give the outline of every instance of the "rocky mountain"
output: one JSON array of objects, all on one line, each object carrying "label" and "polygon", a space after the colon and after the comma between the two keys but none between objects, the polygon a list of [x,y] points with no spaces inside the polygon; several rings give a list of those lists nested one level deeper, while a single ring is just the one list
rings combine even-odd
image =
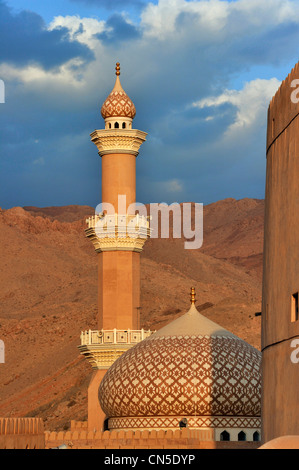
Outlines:
[{"label": "rocky mountain", "polygon": [[[87,419],[87,389],[91,374],[90,366],[77,350],[81,330],[97,328],[97,256],[91,243],[86,238],[84,232],[86,217],[94,214],[94,209],[87,206],[68,206],[40,208],[33,207],[15,208],[0,211],[0,280],[1,286],[0,337],[5,343],[5,363],[0,365],[0,416],[37,416],[44,419],[46,429],[53,430],[68,429],[71,419],[82,420]],[[259,349],[261,317],[254,315],[261,311],[262,260],[264,209],[264,201],[249,199],[238,200],[227,199],[204,207],[204,244],[199,250],[184,250],[184,239],[149,239],[141,256],[141,323],[144,328],[158,329],[188,310],[190,286],[195,286],[197,294],[197,307],[205,315]]]}]

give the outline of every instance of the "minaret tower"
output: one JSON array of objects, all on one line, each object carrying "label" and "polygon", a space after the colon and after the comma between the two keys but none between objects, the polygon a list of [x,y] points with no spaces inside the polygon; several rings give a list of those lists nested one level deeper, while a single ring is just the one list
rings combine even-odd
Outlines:
[{"label": "minaret tower", "polygon": [[94,131],[91,135],[92,142],[97,146],[102,162],[102,210],[94,216],[87,219],[86,236],[91,240],[98,255],[98,330],[94,331],[89,330],[81,333],[80,352],[85,355],[93,367],[94,371],[88,391],[88,430],[103,430],[105,417],[98,400],[98,387],[107,370],[122,353],[152,333],[140,328],[140,255],[144,244],[150,233],[148,217],[135,213],[136,191],[136,159],[141,145],[146,139],[146,133],[132,128],[132,122],[136,113],[135,106],[123,89],[120,82],[120,64],[116,63],[116,79],[114,87],[102,106],[101,113],[105,121],[105,129]]}]

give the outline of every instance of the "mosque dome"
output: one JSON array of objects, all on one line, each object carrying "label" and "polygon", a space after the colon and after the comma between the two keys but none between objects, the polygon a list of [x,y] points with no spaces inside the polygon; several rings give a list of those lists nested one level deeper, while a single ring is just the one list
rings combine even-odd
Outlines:
[{"label": "mosque dome", "polygon": [[200,314],[195,307],[195,297],[194,292],[190,310],[184,315],[175,320],[126,352],[112,365],[105,375],[99,388],[99,398],[101,406],[109,419],[109,429],[177,428],[184,418],[190,427],[199,427],[212,425],[225,428],[230,423],[232,427],[259,427],[261,410],[261,353],[250,345],[236,336]]},{"label": "mosque dome", "polygon": [[115,84],[113,89],[109,95],[104,102],[101,109],[101,114],[104,119],[110,118],[121,117],[132,119],[136,116],[136,110],[134,104],[123,89],[119,79],[120,71],[120,65],[118,62],[116,65],[116,79]]}]

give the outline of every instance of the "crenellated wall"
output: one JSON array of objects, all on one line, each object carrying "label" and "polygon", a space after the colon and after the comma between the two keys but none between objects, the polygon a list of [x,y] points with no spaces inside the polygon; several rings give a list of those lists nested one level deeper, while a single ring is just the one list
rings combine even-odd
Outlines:
[{"label": "crenellated wall", "polygon": [[214,442],[214,431],[210,429],[204,430],[191,430],[187,428],[179,430],[123,431],[88,432],[87,422],[71,421],[71,431],[64,431],[56,432],[44,431],[44,426],[41,419],[33,418],[0,418],[0,449],[49,449],[58,447],[62,445],[66,445],[68,449],[222,449],[255,449],[260,446],[260,442]]},{"label": "crenellated wall", "polygon": [[45,449],[45,437],[43,421],[39,418],[0,418],[0,449]]},{"label": "crenellated wall", "polygon": [[214,442],[214,434],[212,430],[191,430],[187,428],[173,431],[171,430],[166,431],[162,430],[158,431],[154,430],[150,431],[119,431],[89,432],[84,429],[80,429],[79,422],[77,425],[79,430],[62,432],[45,432],[46,448],[50,448],[57,447],[64,444],[71,449],[222,449],[255,449],[260,446],[260,442]]}]

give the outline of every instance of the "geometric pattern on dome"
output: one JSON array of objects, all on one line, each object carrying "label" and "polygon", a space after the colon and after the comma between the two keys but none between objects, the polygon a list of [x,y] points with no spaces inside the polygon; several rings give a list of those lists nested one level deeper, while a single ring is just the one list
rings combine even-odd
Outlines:
[{"label": "geometric pattern on dome", "polygon": [[241,339],[223,336],[170,336],[146,339],[122,355],[106,373],[99,388],[99,399],[103,410],[109,418],[119,417],[166,416],[228,416],[259,417],[261,413],[261,353]]},{"label": "geometric pattern on dome", "polygon": [[124,91],[112,91],[105,101],[102,107],[101,112],[103,118],[114,117],[123,117],[134,118],[136,114],[136,110],[134,105],[128,96]]}]

